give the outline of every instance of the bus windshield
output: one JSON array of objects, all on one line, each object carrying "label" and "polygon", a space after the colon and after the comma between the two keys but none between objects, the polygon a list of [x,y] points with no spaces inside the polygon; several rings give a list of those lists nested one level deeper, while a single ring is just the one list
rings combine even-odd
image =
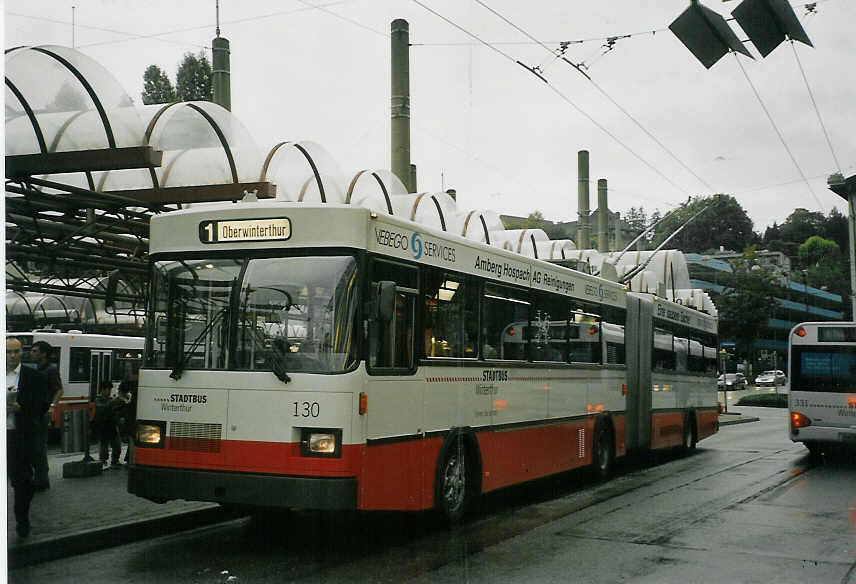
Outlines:
[{"label": "bus windshield", "polygon": [[150,337],[145,361],[148,367],[173,369],[173,375],[180,375],[182,370],[250,370],[277,371],[332,373],[345,371],[355,363],[354,326],[357,302],[357,262],[353,255],[263,258],[229,258],[158,261],[154,263],[151,307],[148,322]]},{"label": "bus windshield", "polygon": [[791,391],[804,391],[842,393],[856,392],[856,346],[792,346],[792,353],[791,374]]}]

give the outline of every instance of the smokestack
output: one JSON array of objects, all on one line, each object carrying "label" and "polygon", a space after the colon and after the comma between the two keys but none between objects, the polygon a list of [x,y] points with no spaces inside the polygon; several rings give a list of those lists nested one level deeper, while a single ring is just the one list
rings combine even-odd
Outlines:
[{"label": "smokestack", "polygon": [[623,240],[621,230],[621,224],[620,213],[616,212],[614,215],[614,243],[613,250],[619,251],[623,249]]},{"label": "smokestack", "polygon": [[410,145],[409,40],[409,25],[407,21],[402,19],[396,19],[391,24],[391,170],[408,188],[408,192],[415,192],[416,185],[411,182]]},{"label": "smokestack", "polygon": [[598,191],[598,252],[604,252],[609,251],[608,230],[608,225],[609,213],[607,203],[607,179],[599,179],[597,183]]},{"label": "smokestack", "polygon": [[212,85],[213,101],[231,112],[230,77],[230,45],[228,40],[218,36],[212,40]]},{"label": "smokestack", "polygon": [[576,245],[578,249],[590,249],[589,201],[589,152],[585,150],[578,151],[578,228]]},{"label": "smokestack", "polygon": [[229,41],[220,36],[219,15],[219,0],[215,2],[216,18],[215,38],[212,41],[212,101],[230,111],[231,111],[230,74],[230,54]]}]

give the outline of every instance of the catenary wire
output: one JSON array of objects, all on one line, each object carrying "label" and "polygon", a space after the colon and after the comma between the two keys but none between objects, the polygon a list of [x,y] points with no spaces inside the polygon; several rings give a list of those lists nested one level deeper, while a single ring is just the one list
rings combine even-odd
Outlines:
[{"label": "catenary wire", "polygon": [[[629,112],[605,91],[601,86],[588,76],[585,76],[588,80],[597,90],[602,95],[606,98],[652,140],[664,151],[693,176],[711,192],[716,190],[686,164],[664,144],[646,128]],[[531,40],[537,43],[548,52],[555,56],[555,51],[507,18],[489,6],[482,0],[474,0],[480,5],[502,20],[510,26]]]},{"label": "catenary wire", "polygon": [[794,55],[811,100],[815,112],[824,135],[837,170],[841,173],[841,166],[837,157],[828,133],[822,118],[805,72],[800,60],[793,40],[789,38]]},{"label": "catenary wire", "polygon": [[813,197],[817,202],[821,209],[825,212],[825,208],[819,198],[815,193],[801,168],[766,106],[757,90],[751,80],[736,53],[732,51],[740,69],[743,73],[755,96],[774,129],[782,144]]},{"label": "catenary wire", "polygon": [[487,47],[511,62],[524,67],[539,78],[559,97],[609,137],[633,156],[675,188],[685,194],[690,195],[688,191],[681,187],[665,174],[654,166],[586,112],[545,78],[532,69],[523,64],[495,46],[482,39],[473,33],[459,25],[447,17],[427,6],[419,0],[411,0],[416,4]]},{"label": "catenary wire", "polygon": [[[123,35],[128,38],[115,39],[79,45],[76,48],[84,48],[147,39],[153,39],[185,46],[190,45],[205,48],[209,47],[192,43],[158,38],[167,35],[209,29],[214,27],[214,23],[147,34],[137,34],[73,23],[75,27],[97,30]],[[234,24],[241,24],[286,15],[332,7],[350,2],[352,0],[338,0],[321,5],[307,5],[301,8],[280,11],[244,18],[221,21],[221,25]],[[73,22],[52,19],[36,16],[7,12],[6,14],[72,26]]]}]

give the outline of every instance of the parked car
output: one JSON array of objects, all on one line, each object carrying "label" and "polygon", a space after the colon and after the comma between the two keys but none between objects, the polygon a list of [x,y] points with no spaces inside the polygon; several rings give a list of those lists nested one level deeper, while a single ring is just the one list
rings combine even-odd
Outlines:
[{"label": "parked car", "polygon": [[740,373],[727,373],[719,376],[718,381],[718,389],[727,391],[744,390],[746,389],[748,384],[744,374]]},{"label": "parked car", "polygon": [[786,376],[782,370],[769,370],[768,371],[764,371],[755,378],[754,386],[763,387],[773,387],[786,384]]}]

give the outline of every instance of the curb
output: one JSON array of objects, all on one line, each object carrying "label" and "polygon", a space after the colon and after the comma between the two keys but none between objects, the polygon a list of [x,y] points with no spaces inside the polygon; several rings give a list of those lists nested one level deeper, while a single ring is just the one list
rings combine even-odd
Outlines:
[{"label": "curb", "polygon": [[12,546],[8,547],[8,569],[17,568],[95,551],[204,526],[239,517],[235,513],[217,506],[138,521],[131,521],[107,527],[81,531],[60,537]]},{"label": "curb", "polygon": [[759,421],[760,419],[754,416],[746,416],[738,414],[734,419],[719,420],[719,427],[724,426],[731,425],[740,424]]}]

